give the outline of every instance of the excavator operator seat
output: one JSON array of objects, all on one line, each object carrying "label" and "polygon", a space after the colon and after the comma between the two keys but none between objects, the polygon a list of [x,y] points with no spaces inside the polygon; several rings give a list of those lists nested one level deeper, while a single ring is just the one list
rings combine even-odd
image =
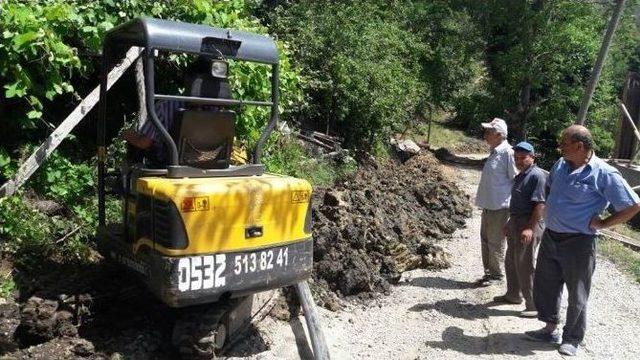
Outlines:
[{"label": "excavator operator seat", "polygon": [[229,167],[235,133],[235,123],[236,115],[234,111],[219,109],[221,110],[185,110],[177,117],[178,121],[174,125],[173,137],[178,148],[179,160],[180,164],[202,169],[223,169]]}]

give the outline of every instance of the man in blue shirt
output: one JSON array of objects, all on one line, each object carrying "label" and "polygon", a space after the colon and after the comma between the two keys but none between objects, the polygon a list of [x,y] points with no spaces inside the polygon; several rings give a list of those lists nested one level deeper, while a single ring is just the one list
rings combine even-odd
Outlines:
[{"label": "man in blue shirt", "polygon": [[[538,319],[546,323],[545,327],[539,330],[525,332],[527,336],[535,340],[559,343],[560,337],[558,330],[560,303],[564,284],[568,290],[568,308],[559,353],[566,355],[575,355],[585,335],[587,304],[593,272],[595,268],[595,242],[598,230],[628,221],[640,210],[640,199],[616,169],[612,167],[596,156],[593,151],[593,140],[590,133],[584,126],[572,125],[562,132],[560,147],[563,156],[551,169],[547,183],[548,194],[544,219],[546,225],[539,251],[534,281],[534,301],[538,311]],[[599,216],[610,203],[616,212],[604,219]]]}]

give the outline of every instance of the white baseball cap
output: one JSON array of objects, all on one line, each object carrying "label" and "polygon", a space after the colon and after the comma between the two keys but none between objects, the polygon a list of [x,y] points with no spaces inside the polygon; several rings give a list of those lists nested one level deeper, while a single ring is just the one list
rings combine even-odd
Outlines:
[{"label": "white baseball cap", "polygon": [[506,137],[508,133],[507,126],[506,122],[502,119],[498,118],[494,118],[491,122],[485,123],[481,123],[481,126],[485,129],[493,129],[497,132],[502,134]]}]

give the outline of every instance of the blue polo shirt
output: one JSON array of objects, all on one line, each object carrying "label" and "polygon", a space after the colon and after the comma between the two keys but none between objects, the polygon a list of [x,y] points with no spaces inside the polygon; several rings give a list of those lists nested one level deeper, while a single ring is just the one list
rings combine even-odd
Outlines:
[{"label": "blue polo shirt", "polygon": [[550,172],[547,182],[548,194],[544,218],[547,228],[557,232],[570,233],[593,234],[597,233],[588,226],[593,217],[600,214],[610,203],[617,212],[640,202],[640,199],[616,169],[594,155],[590,161],[579,171],[572,170],[570,164],[562,158],[555,163]]}]

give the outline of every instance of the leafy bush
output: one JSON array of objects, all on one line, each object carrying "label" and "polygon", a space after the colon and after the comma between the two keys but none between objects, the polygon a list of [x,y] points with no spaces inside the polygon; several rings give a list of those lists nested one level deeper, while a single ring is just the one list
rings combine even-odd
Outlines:
[{"label": "leafy bush", "polygon": [[87,229],[83,227],[83,223],[76,218],[67,218],[60,215],[48,216],[30,207],[18,196],[14,196],[0,200],[0,212],[3,218],[0,224],[0,250],[5,254],[11,254],[17,266],[31,267],[36,266],[46,259],[59,259],[68,260],[75,259],[79,260],[88,258],[89,250],[86,244]]},{"label": "leafy bush", "polygon": [[76,24],[72,16],[76,14],[70,5],[61,1],[55,2],[48,1],[28,3],[12,1],[7,1],[0,6],[0,27],[3,31],[0,43],[0,81],[3,85],[5,99],[17,99],[22,106],[19,111],[11,112],[12,116],[21,128],[35,128],[35,121],[43,116],[43,100],[52,100],[58,95],[74,91],[69,79],[72,73],[79,70],[81,65],[76,49],[63,41],[64,29]]},{"label": "leafy bush", "polygon": [[16,285],[11,274],[0,274],[0,298],[5,298],[5,299],[11,296],[15,290],[16,286]]},{"label": "leafy bush", "polygon": [[62,203],[71,205],[76,204],[82,201],[88,196],[93,196],[94,192],[94,178],[93,176],[94,168],[91,163],[74,163],[56,152],[53,152],[43,167],[38,172],[31,185],[37,192]]},{"label": "leafy bush", "polygon": [[11,158],[8,152],[4,149],[0,147],[0,182],[6,181],[9,177],[13,175],[15,171],[14,167],[15,163],[12,163]]}]

